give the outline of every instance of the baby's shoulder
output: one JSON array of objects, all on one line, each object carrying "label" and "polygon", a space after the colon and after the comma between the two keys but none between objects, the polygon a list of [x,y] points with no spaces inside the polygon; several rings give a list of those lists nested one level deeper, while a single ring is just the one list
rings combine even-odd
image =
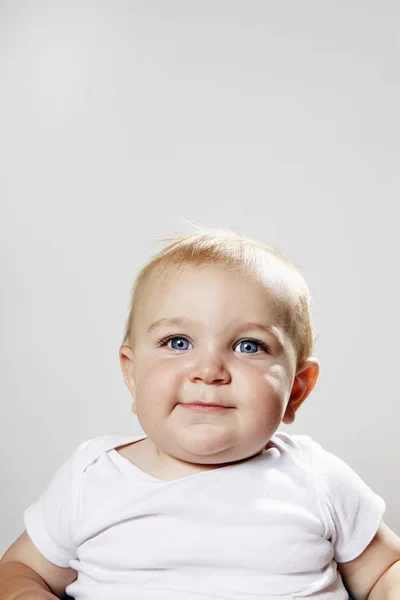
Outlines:
[{"label": "baby's shoulder", "polygon": [[304,469],[311,469],[317,464],[324,463],[330,455],[323,447],[308,435],[304,434],[288,434],[285,432],[279,431],[271,438],[270,443],[279,453],[282,458],[285,458],[295,463],[300,467]]},{"label": "baby's shoulder", "polygon": [[111,434],[109,435],[104,435],[85,441],[78,446],[71,458],[72,458],[73,468],[75,472],[83,472],[103,454],[117,447],[132,443],[138,439],[138,436],[123,434]]},{"label": "baby's shoulder", "polygon": [[324,449],[308,435],[304,434],[289,434],[282,431],[277,431],[270,441],[272,445],[287,452],[300,454],[318,452]]},{"label": "baby's shoulder", "polygon": [[346,462],[331,451],[326,449],[308,435],[299,435],[301,434],[290,435],[284,432],[277,432],[271,439],[271,443],[278,451],[281,457],[288,459],[282,463],[287,464],[287,460],[295,464],[304,471],[305,470],[315,479],[327,482],[331,485],[346,483],[349,479],[358,478],[356,474]]}]

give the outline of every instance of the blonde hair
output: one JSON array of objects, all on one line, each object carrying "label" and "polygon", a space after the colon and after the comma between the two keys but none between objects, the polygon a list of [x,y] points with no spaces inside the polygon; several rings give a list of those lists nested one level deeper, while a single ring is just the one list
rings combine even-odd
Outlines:
[{"label": "blonde hair", "polygon": [[188,265],[199,266],[209,264],[219,264],[236,273],[250,276],[266,286],[271,299],[280,312],[280,322],[291,338],[297,353],[297,366],[303,364],[312,354],[314,343],[314,330],[312,317],[310,292],[304,279],[297,267],[277,250],[250,238],[232,231],[219,229],[207,230],[200,229],[194,233],[170,237],[166,246],[148,261],[140,271],[133,285],[131,297],[129,315],[126,323],[123,344],[133,347],[134,343],[132,336],[134,319],[138,306],[148,284],[155,278],[168,277],[167,268],[172,267],[179,269]]}]

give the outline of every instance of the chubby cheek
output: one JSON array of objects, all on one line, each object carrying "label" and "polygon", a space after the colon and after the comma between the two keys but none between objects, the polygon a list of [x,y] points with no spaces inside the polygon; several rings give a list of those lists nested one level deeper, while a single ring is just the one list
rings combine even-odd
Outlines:
[{"label": "chubby cheek", "polygon": [[[265,371],[261,370],[258,372],[253,370],[250,377],[243,378],[241,388],[241,396],[244,400],[244,405],[259,415],[262,419],[280,420],[284,413],[289,394],[289,388],[286,376],[279,367],[275,368],[274,367]],[[251,402],[246,402],[247,397]]]},{"label": "chubby cheek", "polygon": [[171,403],[173,403],[180,385],[180,377],[167,361],[158,361],[144,360],[137,366],[136,375],[136,407],[150,410],[159,404],[166,408]]}]

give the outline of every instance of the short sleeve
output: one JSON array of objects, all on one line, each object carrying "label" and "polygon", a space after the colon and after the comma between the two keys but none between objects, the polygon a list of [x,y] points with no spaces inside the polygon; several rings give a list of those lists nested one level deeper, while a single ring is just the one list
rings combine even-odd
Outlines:
[{"label": "short sleeve", "polygon": [[25,511],[24,516],[25,528],[33,543],[42,555],[55,565],[68,568],[70,560],[76,558],[76,546],[74,542],[73,528],[77,497],[79,472],[77,468],[78,459],[84,449],[89,442],[83,442],[74,453],[58,470],[48,484],[38,500]]},{"label": "short sleeve", "polygon": [[324,450],[321,446],[307,436],[296,436],[297,440],[304,451],[308,453],[316,487],[320,490],[321,508],[327,521],[327,528],[331,535],[331,542],[334,548],[334,557],[337,562],[347,562],[359,556],[367,547],[377,532],[385,510],[385,502],[362,479],[357,473],[342,460],[333,454]]}]

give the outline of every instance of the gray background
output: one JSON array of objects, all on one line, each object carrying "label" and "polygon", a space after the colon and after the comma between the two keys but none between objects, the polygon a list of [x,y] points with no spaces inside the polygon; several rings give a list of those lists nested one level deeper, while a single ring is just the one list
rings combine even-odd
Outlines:
[{"label": "gray background", "polygon": [[141,0],[0,2],[1,299],[3,320],[1,359],[1,492],[0,552],[23,530],[22,511],[35,500],[52,474],[81,441],[112,432],[139,432],[117,359],[133,280],[142,263],[159,247],[154,242],[167,232],[188,230],[185,218],[204,226],[234,228],[279,248],[301,267],[313,294],[318,340],[315,352],[322,364],[320,383],[288,431],[307,433],[348,462],[387,502],[386,522],[400,534],[399,493],[399,297],[398,286],[399,98],[399,3],[386,1]]}]

